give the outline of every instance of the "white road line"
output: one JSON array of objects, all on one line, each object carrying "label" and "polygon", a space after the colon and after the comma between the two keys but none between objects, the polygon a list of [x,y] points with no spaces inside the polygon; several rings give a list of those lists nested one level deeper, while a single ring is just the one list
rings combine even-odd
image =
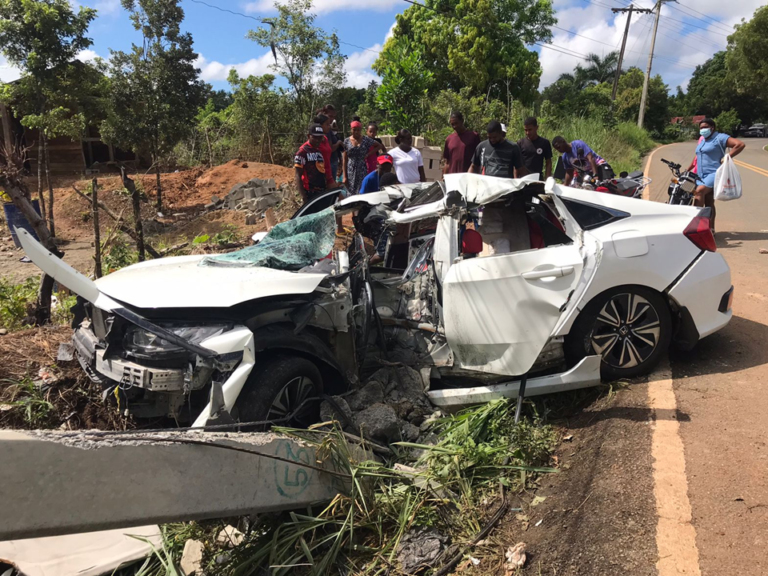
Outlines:
[{"label": "white road line", "polygon": [[656,566],[659,576],[700,576],[699,555],[696,543],[696,532],[692,522],[692,510],[688,495],[688,486],[685,468],[685,457],[679,422],[677,418],[677,407],[670,367],[666,363],[648,384],[649,405],[654,411],[654,424],[652,442],[654,493],[658,518],[656,536],[658,559]]}]

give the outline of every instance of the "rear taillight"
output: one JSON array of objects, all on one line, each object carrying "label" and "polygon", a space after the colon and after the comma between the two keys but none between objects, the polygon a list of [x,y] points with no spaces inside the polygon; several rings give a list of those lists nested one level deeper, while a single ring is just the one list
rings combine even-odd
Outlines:
[{"label": "rear taillight", "polygon": [[702,216],[696,216],[689,224],[684,231],[684,235],[700,249],[713,252],[716,252],[716,245],[714,237],[710,228],[710,222],[709,218]]}]

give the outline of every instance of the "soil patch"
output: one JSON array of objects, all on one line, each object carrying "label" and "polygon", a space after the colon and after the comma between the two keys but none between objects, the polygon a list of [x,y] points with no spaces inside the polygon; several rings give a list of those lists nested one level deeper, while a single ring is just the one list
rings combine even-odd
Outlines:
[{"label": "soil patch", "polygon": [[571,439],[562,443],[555,456],[561,473],[542,476],[539,490],[527,496],[526,502],[513,505],[524,511],[509,513],[494,538],[506,547],[522,541],[527,544],[529,560],[522,574],[551,574],[575,576],[656,575],[655,514],[651,456],[652,412],[647,405],[647,384],[634,384],[614,395],[596,401],[566,423],[563,434]]}]

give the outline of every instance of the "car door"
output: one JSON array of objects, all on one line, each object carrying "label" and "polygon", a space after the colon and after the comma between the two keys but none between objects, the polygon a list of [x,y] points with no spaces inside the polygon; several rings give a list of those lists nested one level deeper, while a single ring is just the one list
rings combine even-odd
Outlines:
[{"label": "car door", "polygon": [[468,259],[452,264],[443,284],[443,301],[446,337],[454,355],[455,366],[465,369],[488,373],[513,376],[528,373],[549,339],[582,275],[584,260],[578,239],[574,243],[533,250]]}]

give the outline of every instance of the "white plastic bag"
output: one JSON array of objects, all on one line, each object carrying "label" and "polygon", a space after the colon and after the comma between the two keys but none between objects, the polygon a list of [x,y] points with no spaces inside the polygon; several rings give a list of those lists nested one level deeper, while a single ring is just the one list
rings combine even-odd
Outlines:
[{"label": "white plastic bag", "polygon": [[733,160],[729,154],[725,155],[722,165],[716,172],[714,190],[714,199],[718,201],[728,201],[740,198],[742,195],[742,185],[740,175]]}]

